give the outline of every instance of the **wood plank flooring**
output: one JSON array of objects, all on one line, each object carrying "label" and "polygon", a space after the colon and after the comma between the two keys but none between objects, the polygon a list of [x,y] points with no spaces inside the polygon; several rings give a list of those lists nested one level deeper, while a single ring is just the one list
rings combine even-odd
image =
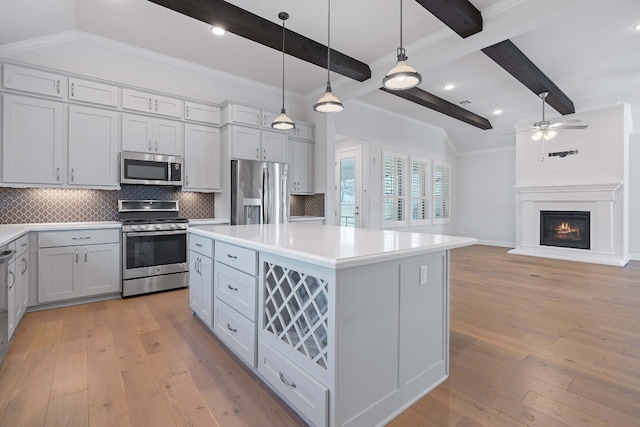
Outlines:
[{"label": "wood plank flooring", "polygon": [[[418,426],[640,426],[640,262],[632,262],[625,268],[619,268],[509,255],[506,249],[480,245],[451,251],[451,289],[450,378],[390,423],[391,427]],[[305,423],[226,350],[219,341],[190,313],[187,289],[25,314],[0,372],[0,426],[193,426],[301,426]]]}]

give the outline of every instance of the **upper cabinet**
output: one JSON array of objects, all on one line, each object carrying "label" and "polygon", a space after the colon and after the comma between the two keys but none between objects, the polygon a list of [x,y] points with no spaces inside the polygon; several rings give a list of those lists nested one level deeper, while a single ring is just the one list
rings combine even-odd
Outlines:
[{"label": "upper cabinet", "polygon": [[79,101],[112,107],[118,107],[118,87],[102,83],[74,78],[69,78],[69,84],[68,95],[69,99]]},{"label": "upper cabinet", "polygon": [[125,109],[149,113],[178,118],[182,117],[182,101],[178,99],[125,88],[122,91],[122,108]]},{"label": "upper cabinet", "polygon": [[224,123],[226,124],[230,123],[239,124],[272,129],[271,124],[275,118],[279,115],[279,113],[239,104],[226,104],[223,108]]},{"label": "upper cabinet", "polygon": [[314,128],[312,125],[300,122],[295,122],[295,128],[289,131],[289,137],[301,140],[310,141],[314,141]]},{"label": "upper cabinet", "polygon": [[61,185],[63,180],[62,173],[64,154],[64,104],[54,101],[7,94],[3,94],[3,117],[2,172],[3,182],[13,184],[34,184]]},{"label": "upper cabinet", "polygon": [[184,101],[184,115],[185,121],[192,121],[216,125],[220,125],[220,107],[187,101]]},{"label": "upper cabinet", "polygon": [[70,105],[69,110],[69,166],[68,184],[75,186],[81,186],[115,188],[119,187],[118,166],[119,139],[118,134],[118,120],[119,112],[74,105]]},{"label": "upper cabinet", "polygon": [[211,192],[220,190],[221,186],[221,155],[220,130],[216,128],[186,123],[185,127],[184,153],[185,173],[183,189],[189,191],[196,191]]},{"label": "upper cabinet", "polygon": [[64,77],[61,75],[33,69],[4,64],[4,71],[3,84],[4,88],[28,92],[60,98],[63,98],[63,93]]},{"label": "upper cabinet", "polygon": [[130,114],[122,114],[122,149],[126,151],[146,152],[157,154],[175,155],[182,156],[182,123],[175,121]]}]

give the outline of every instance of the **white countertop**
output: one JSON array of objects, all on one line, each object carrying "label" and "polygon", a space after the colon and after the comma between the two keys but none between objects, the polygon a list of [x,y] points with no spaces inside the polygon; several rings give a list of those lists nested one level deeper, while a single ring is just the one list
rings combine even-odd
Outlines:
[{"label": "white countertop", "polygon": [[291,222],[295,222],[314,221],[324,221],[326,217],[320,216],[291,216],[290,219]]},{"label": "white countertop", "polygon": [[300,223],[236,226],[214,225],[190,227],[189,232],[203,236],[268,252],[335,269],[357,266],[471,245],[477,243],[477,239],[464,237],[383,230],[352,228],[304,223]]},{"label": "white countertop", "polygon": [[57,223],[44,223],[22,224],[16,224],[0,225],[0,245],[4,245],[16,239],[29,232],[36,231],[60,231],[69,230],[90,229],[121,228],[121,223],[116,221],[103,221],[101,222],[79,222]]},{"label": "white countertop", "polygon": [[211,225],[224,224],[228,224],[231,222],[227,219],[213,218],[206,218],[204,219],[189,219],[189,222],[190,226],[197,225]]}]

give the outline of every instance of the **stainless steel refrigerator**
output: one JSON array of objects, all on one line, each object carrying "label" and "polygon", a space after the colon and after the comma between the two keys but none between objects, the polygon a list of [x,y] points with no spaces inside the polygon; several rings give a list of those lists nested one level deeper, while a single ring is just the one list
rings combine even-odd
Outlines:
[{"label": "stainless steel refrigerator", "polygon": [[252,224],[285,223],[289,222],[289,195],[288,164],[247,160],[231,160],[231,225]]}]

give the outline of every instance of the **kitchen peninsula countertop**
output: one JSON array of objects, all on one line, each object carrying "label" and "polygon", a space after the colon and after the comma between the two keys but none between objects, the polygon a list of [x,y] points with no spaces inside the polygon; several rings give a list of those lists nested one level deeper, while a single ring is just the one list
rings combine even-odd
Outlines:
[{"label": "kitchen peninsula countertop", "polygon": [[0,245],[4,245],[16,239],[29,232],[50,231],[59,231],[85,229],[87,229],[121,228],[121,223],[117,221],[100,221],[98,222],[79,222],[57,223],[40,223],[18,224],[12,224],[0,225]]},{"label": "kitchen peninsula countertop", "polygon": [[230,226],[217,225],[189,227],[191,233],[231,243],[269,251],[274,254],[291,257],[325,267],[337,269],[363,265],[471,245],[477,243],[477,239],[465,237],[417,233],[398,231],[342,227],[317,224],[296,223],[279,224]]}]

